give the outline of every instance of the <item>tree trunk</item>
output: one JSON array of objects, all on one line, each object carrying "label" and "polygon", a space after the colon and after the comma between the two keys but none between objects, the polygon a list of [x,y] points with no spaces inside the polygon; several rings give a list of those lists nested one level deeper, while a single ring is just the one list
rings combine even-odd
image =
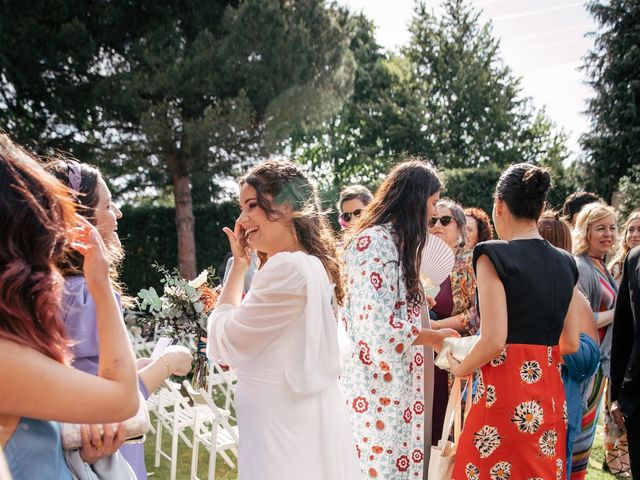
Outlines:
[{"label": "tree trunk", "polygon": [[[196,277],[197,273],[195,235],[195,221],[193,210],[191,191],[190,178],[188,174],[183,174],[180,168],[170,168],[174,194],[176,213],[175,219],[176,223],[178,246],[178,268],[181,274],[185,279],[190,280]],[[175,157],[169,160],[169,164],[176,165],[178,160],[176,154],[171,155]]]}]

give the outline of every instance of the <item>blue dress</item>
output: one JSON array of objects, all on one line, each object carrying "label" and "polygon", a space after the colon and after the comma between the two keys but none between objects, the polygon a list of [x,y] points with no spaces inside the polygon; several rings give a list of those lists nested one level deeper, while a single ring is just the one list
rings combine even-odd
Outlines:
[{"label": "blue dress", "polygon": [[64,458],[58,422],[38,420],[22,417],[5,447],[4,452],[9,469],[14,480],[73,480]]}]

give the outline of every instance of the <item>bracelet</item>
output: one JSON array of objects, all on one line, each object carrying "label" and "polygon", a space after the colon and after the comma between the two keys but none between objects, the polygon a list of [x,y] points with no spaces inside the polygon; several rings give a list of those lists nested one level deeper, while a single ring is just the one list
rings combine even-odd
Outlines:
[{"label": "bracelet", "polygon": [[171,374],[172,373],[170,365],[168,361],[161,355],[158,358],[163,361],[166,366],[168,373],[167,372],[167,376],[168,378]]}]

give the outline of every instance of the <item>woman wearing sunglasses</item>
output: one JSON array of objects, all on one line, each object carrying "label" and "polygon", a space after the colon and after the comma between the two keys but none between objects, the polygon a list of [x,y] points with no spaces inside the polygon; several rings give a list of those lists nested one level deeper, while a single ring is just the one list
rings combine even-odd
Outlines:
[{"label": "woman wearing sunglasses", "polygon": [[[464,209],[457,203],[449,199],[441,199],[437,205],[437,215],[431,218],[429,224],[429,233],[440,238],[452,249],[455,255],[454,267],[450,275],[440,286],[440,290],[435,299],[435,304],[432,309],[438,319],[431,322],[431,327],[436,330],[443,328],[453,328],[462,335],[471,335],[476,333],[479,327],[479,318],[475,305],[475,296],[476,282],[471,261],[471,253],[465,249],[465,232],[466,220]],[[434,400],[432,430],[432,444],[436,445],[440,439],[445,414],[448,400],[448,384],[449,376],[445,370],[435,369],[434,384]]]},{"label": "woman wearing sunglasses", "polygon": [[356,219],[359,218],[364,209],[373,199],[373,195],[369,189],[361,185],[354,185],[344,188],[341,192],[337,207],[340,212],[339,218],[339,222],[342,230],[346,230],[356,223]]},{"label": "woman wearing sunglasses", "polygon": [[465,250],[465,232],[466,220],[463,208],[453,200],[443,199],[437,203],[437,211],[438,215],[431,218],[429,224],[429,233],[442,239],[453,251],[455,255],[455,262],[453,270],[449,277],[441,284],[439,292],[435,298],[436,304],[432,309],[440,319],[432,323],[432,328],[436,329],[446,327],[455,329],[464,335],[476,334],[479,326],[479,321],[475,306],[475,278],[471,264],[470,252]]}]

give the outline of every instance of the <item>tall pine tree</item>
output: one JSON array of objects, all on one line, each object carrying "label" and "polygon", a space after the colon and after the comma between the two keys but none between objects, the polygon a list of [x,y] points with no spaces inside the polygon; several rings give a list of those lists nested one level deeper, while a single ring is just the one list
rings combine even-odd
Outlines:
[{"label": "tall pine tree", "polygon": [[8,8],[0,16],[0,100],[5,128],[22,142],[41,148],[61,146],[83,160],[97,162],[118,181],[119,190],[134,190],[149,187],[172,192],[176,209],[179,268],[185,277],[195,277],[196,265],[192,187],[195,183],[204,199],[215,174],[240,173],[248,163],[266,155],[299,123],[314,121],[339,109],[350,90],[353,78],[345,12],[325,4],[324,0],[214,0],[110,2],[65,2],[60,0],[6,1]]},{"label": "tall pine tree", "polygon": [[595,96],[589,100],[587,109],[590,119],[590,129],[580,140],[586,156],[580,168],[587,188],[609,200],[622,177],[629,175],[639,181],[637,170],[631,172],[631,166],[640,164],[640,4],[635,0],[590,1],[587,7],[592,16],[596,19],[600,27],[595,37],[595,48],[586,56],[584,67],[590,79],[589,84],[595,89]]},{"label": "tall pine tree", "polygon": [[490,163],[502,166],[521,161],[558,164],[565,158],[564,135],[555,133],[552,124],[543,112],[537,111],[521,93],[520,81],[501,58],[499,41],[494,37],[491,25],[480,21],[480,13],[463,0],[445,0],[442,4],[442,15],[436,16],[422,1],[417,5],[414,18],[410,26],[411,40],[404,52],[412,64],[413,80],[417,94],[417,106],[420,110],[421,132],[417,140],[422,153],[441,167],[450,168],[472,167]]}]

